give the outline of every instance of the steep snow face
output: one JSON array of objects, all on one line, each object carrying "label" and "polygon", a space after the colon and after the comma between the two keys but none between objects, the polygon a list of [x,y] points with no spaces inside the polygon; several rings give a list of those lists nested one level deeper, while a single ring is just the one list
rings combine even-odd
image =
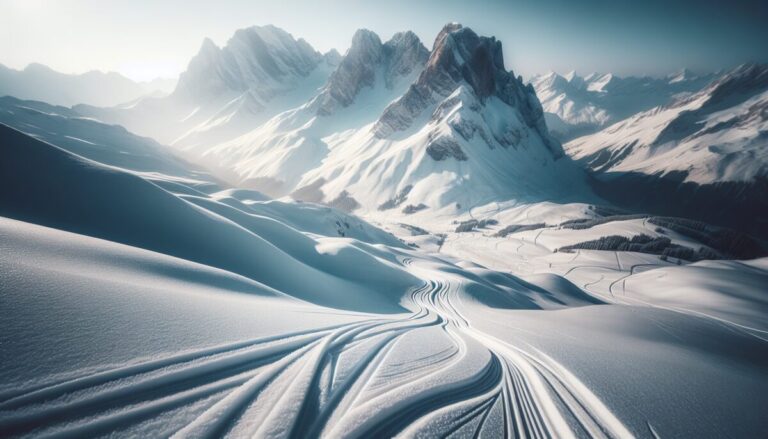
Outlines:
[{"label": "steep snow face", "polygon": [[678,171],[685,173],[685,181],[706,184],[722,182],[748,182],[768,175],[768,150],[764,147],[768,142],[768,65],[747,64],[726,73],[700,92],[670,105],[644,112],[609,127],[598,133],[577,139],[565,145],[569,154],[595,171],[602,173],[637,173],[662,176]]},{"label": "steep snow face", "polygon": [[176,83],[176,79],[158,79],[147,82],[135,82],[115,72],[104,73],[99,71],[93,71],[77,75],[60,73],[40,64],[31,64],[22,70],[16,70],[0,65],[0,96],[12,96],[17,98],[43,101],[56,105],[72,106],[78,104],[87,104],[101,106],[108,106],[121,104],[151,95],[162,95],[172,92]]},{"label": "steep snow face", "polygon": [[327,79],[338,60],[335,53],[323,55],[317,52],[303,39],[296,40],[288,33],[273,26],[254,27],[238,30],[223,48],[219,48],[209,39],[205,40],[198,54],[191,60],[187,69],[181,76],[177,87],[169,97],[154,99],[145,99],[131,105],[115,108],[99,108],[79,106],[75,109],[81,113],[125,126],[132,131],[198,154],[204,152],[207,146],[228,140],[244,133],[278,113],[299,105],[314,95]]},{"label": "steep snow face", "polygon": [[553,72],[533,77],[531,81],[541,102],[545,112],[549,113],[547,122],[554,135],[562,139],[570,139],[580,135],[591,134],[603,127],[650,108],[668,103],[672,99],[678,99],[699,91],[709,83],[716,75],[710,74],[698,76],[689,71],[685,70],[663,78],[639,77],[621,77],[611,74],[599,74],[595,73],[582,77],[573,72],[563,76]]}]

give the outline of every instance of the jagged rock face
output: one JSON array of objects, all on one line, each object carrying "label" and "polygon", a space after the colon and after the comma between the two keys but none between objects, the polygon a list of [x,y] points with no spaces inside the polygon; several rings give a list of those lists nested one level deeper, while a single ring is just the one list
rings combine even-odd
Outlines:
[{"label": "jagged rock face", "polygon": [[422,69],[429,56],[429,52],[412,31],[396,33],[384,46],[384,54],[386,62],[385,75],[385,81],[388,87],[391,87],[398,78],[405,76],[417,69]]},{"label": "jagged rock face", "polygon": [[451,138],[446,136],[435,136],[431,135],[429,139],[429,144],[426,149],[426,152],[436,161],[446,160],[451,157],[459,161],[466,161],[467,157],[457,142]]},{"label": "jagged rock face", "polygon": [[318,115],[328,115],[333,113],[337,108],[351,105],[360,91],[366,87],[373,87],[376,81],[377,75],[382,75],[386,86],[391,87],[398,78],[406,75],[423,66],[428,56],[428,52],[416,35],[411,32],[399,33],[395,35],[387,42],[383,44],[376,33],[363,29],[357,31],[354,36],[350,48],[331,77],[323,92],[319,95],[315,103]]},{"label": "jagged rock face", "polygon": [[362,29],[355,32],[350,48],[330,78],[325,90],[318,98],[318,114],[325,115],[332,113],[337,106],[347,107],[354,102],[354,98],[363,87],[373,86],[376,75],[376,67],[380,62],[383,55],[382,43],[376,34],[368,30]]},{"label": "jagged rock face", "polygon": [[430,59],[425,70],[417,85],[423,87],[428,87],[444,96],[453,91],[458,83],[463,79],[472,87],[478,97],[484,98],[491,95],[496,90],[496,79],[502,79],[506,75],[503,64],[503,57],[501,53],[501,43],[492,38],[480,38],[471,29],[463,28],[457,24],[448,24],[437,37],[434,48],[434,54]]},{"label": "jagged rock face", "polygon": [[[429,107],[446,98],[464,84],[468,85],[475,97],[479,99],[481,105],[487,98],[494,96],[506,104],[518,110],[526,126],[538,133],[555,158],[562,156],[562,147],[549,136],[544,120],[543,111],[532,87],[524,85],[521,78],[515,78],[513,73],[505,71],[501,43],[494,38],[480,37],[470,29],[454,23],[445,26],[436,39],[433,51],[423,71],[417,80],[402,97],[388,106],[374,127],[374,133],[377,137],[385,138],[394,132],[404,130],[411,126],[413,120]],[[459,128],[466,133],[475,129],[466,125]]]},{"label": "jagged rock face", "polygon": [[303,39],[296,40],[288,33],[274,26],[254,27],[238,30],[224,48],[219,48],[209,39],[205,40],[199,52],[191,61],[186,72],[182,74],[174,94],[193,100],[208,99],[222,95],[250,92],[262,100],[268,100],[293,84],[296,78],[305,77],[323,60],[323,56],[317,52]]}]

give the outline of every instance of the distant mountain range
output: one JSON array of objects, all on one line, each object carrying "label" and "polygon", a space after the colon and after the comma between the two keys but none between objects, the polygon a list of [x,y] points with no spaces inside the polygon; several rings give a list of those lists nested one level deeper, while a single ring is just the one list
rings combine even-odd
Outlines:
[{"label": "distant mountain range", "polygon": [[547,123],[553,135],[564,142],[578,136],[593,133],[604,127],[642,111],[648,110],[654,107],[667,104],[671,99],[684,97],[700,90],[715,78],[716,74],[696,75],[686,69],[668,76],[660,78],[646,77],[620,77],[610,73],[604,74],[594,73],[582,77],[573,72],[563,75],[552,72],[533,77],[531,81],[546,113]]},{"label": "distant mountain range", "polygon": [[77,75],[61,73],[41,64],[31,64],[22,70],[16,70],[0,65],[0,97],[8,95],[21,99],[41,101],[56,105],[72,106],[78,104],[87,104],[99,106],[112,106],[129,102],[148,95],[164,94],[170,92],[176,84],[176,79],[157,79],[147,82],[135,82],[115,72],[106,73],[98,71],[93,71]]},{"label": "distant mountain range", "polygon": [[597,133],[576,139],[566,144],[566,151],[597,177],[601,194],[615,202],[634,208],[658,210],[677,215],[697,217],[764,235],[768,221],[768,65],[745,64],[721,75],[699,92],[677,98],[666,104],[635,115],[608,127]]}]

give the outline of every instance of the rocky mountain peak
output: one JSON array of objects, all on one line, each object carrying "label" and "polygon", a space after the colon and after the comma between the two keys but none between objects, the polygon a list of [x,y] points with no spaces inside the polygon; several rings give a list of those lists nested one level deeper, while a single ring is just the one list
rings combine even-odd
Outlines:
[{"label": "rocky mountain peak", "polygon": [[378,35],[374,32],[367,29],[359,29],[354,33],[350,47],[346,55],[357,56],[363,56],[367,54],[375,56],[381,49],[382,43]]},{"label": "rocky mountain peak", "polygon": [[469,28],[465,28],[457,23],[452,23],[445,26],[437,36],[432,54],[425,69],[424,80],[430,80],[440,88],[444,86],[451,91],[455,89],[453,85],[463,79],[472,87],[477,95],[482,98],[489,96],[495,92],[498,78],[506,76],[500,42],[493,37],[480,37]]},{"label": "rocky mountain peak", "polygon": [[411,31],[396,33],[390,40],[385,43],[384,48],[385,55],[387,59],[387,69],[385,73],[385,81],[387,81],[387,85],[391,87],[393,82],[398,78],[409,74],[417,68],[421,68],[429,57],[429,52],[418,37]]},{"label": "rocky mountain peak", "polygon": [[323,91],[312,103],[317,106],[317,114],[322,115],[328,115],[333,113],[337,107],[346,107],[354,102],[354,98],[363,87],[373,86],[376,76],[376,67],[380,62],[383,55],[383,46],[378,35],[368,29],[359,29],[353,36],[350,47],[339,63],[336,69],[331,75]]},{"label": "rocky mountain peak", "polygon": [[194,99],[226,98],[248,91],[262,99],[267,100],[287,87],[297,78],[307,76],[324,58],[303,39],[296,39],[287,31],[271,26],[254,26],[236,31],[223,48],[218,47],[209,39],[205,39],[198,53],[190,62],[187,69],[180,77],[175,94]]},{"label": "rocky mountain peak", "polygon": [[351,46],[330,78],[325,88],[315,101],[318,115],[330,115],[338,108],[350,106],[362,88],[374,86],[378,76],[382,76],[385,86],[391,87],[398,78],[422,67],[429,53],[414,33],[410,32],[396,33],[387,43],[382,43],[378,35],[368,29],[360,29],[353,35]]},{"label": "rocky mountain peak", "polygon": [[[562,148],[549,136],[544,120],[543,111],[532,86],[523,84],[522,79],[516,77],[505,69],[501,43],[493,37],[480,37],[473,30],[456,23],[450,23],[443,28],[437,36],[430,56],[424,69],[417,80],[403,96],[388,106],[373,128],[377,137],[386,137],[396,131],[401,131],[409,127],[422,112],[451,96],[456,90],[465,85],[478,102],[466,106],[479,109],[487,99],[493,96],[518,111],[523,122],[530,129],[537,132],[556,158],[562,155]],[[467,99],[467,93],[457,95],[461,99]]]}]

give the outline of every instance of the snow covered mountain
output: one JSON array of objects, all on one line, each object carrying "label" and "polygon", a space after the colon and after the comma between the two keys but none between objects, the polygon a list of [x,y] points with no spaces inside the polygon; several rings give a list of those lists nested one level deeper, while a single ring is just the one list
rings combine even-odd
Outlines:
[{"label": "snow covered mountain", "polygon": [[[670,204],[686,207],[687,214],[699,216],[703,213],[726,212],[723,216],[732,219],[730,225],[746,226],[755,216],[761,229],[768,220],[768,109],[768,65],[746,64],[725,73],[701,91],[663,106],[641,113],[610,126],[595,134],[574,140],[565,146],[568,154],[590,169],[602,180],[609,181],[614,190],[620,191],[622,187],[619,183],[653,180],[658,184],[665,182],[675,187],[684,188],[665,193]],[[653,194],[652,189],[636,193],[634,200]],[[672,201],[674,192],[685,196],[683,202]],[[718,204],[718,209],[703,209],[703,204]]]},{"label": "snow covered mountain", "polygon": [[86,104],[100,106],[112,106],[132,101],[148,95],[166,94],[172,91],[176,81],[169,79],[157,79],[147,82],[135,82],[115,72],[106,73],[93,71],[78,75],[60,73],[40,64],[31,64],[22,70],[16,70],[0,65],[0,96],[11,96],[21,99],[42,101],[56,105],[72,106],[78,104]]},{"label": "snow covered mountain", "polygon": [[668,103],[671,99],[680,98],[700,90],[714,78],[715,74],[696,75],[686,69],[663,78],[641,77],[622,77],[612,74],[601,74],[595,73],[582,77],[573,72],[563,75],[553,72],[533,77],[531,81],[546,113],[547,124],[552,134],[564,141],[583,135],[593,133],[606,126],[645,110]]},{"label": "snow covered mountain", "polygon": [[78,112],[107,122],[120,124],[136,133],[152,137],[163,143],[194,151],[196,147],[203,147],[232,138],[247,131],[275,114],[305,102],[327,79],[338,58],[334,51],[322,56],[302,39],[296,39],[282,29],[269,25],[238,30],[221,49],[208,38],[204,41],[198,53],[190,62],[173,92],[167,97],[143,99],[132,104],[113,108],[99,108],[88,106],[74,107]]},{"label": "snow covered mountain", "polygon": [[321,93],[303,106],[278,115],[250,133],[206,151],[205,160],[236,171],[244,185],[278,196],[289,194],[298,199],[325,202],[345,208],[372,211],[395,208],[410,212],[429,209],[463,210],[481,202],[518,197],[545,198],[590,197],[584,176],[563,154],[560,144],[548,135],[542,111],[533,89],[505,69],[499,41],[481,36],[457,24],[449,24],[439,33],[429,56],[413,33],[398,34],[383,45],[371,31],[360,31],[354,36],[352,46]]},{"label": "snow covered mountain", "polygon": [[388,103],[400,96],[423,68],[429,52],[412,32],[395,34],[389,41],[382,43],[376,34],[367,30],[359,30],[354,35],[350,47],[325,85],[316,96],[297,108],[281,113],[254,130],[238,138],[212,148],[204,153],[204,161],[216,163],[220,168],[234,169],[245,185],[276,196],[286,195],[299,188],[303,175],[321,165],[331,151],[326,139],[341,132],[351,132],[373,123]]}]

